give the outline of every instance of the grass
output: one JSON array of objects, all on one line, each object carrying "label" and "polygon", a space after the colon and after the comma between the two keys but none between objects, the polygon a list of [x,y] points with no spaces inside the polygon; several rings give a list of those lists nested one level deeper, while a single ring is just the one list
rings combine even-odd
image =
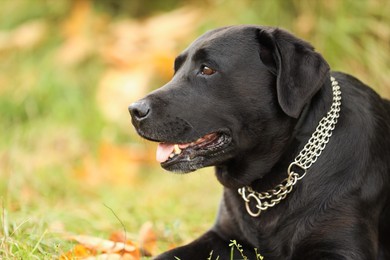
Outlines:
[{"label": "grass", "polygon": [[[53,1],[37,0],[33,1],[5,0],[0,11],[0,150],[0,259],[53,259],[72,248],[73,243],[63,238],[66,233],[92,235],[107,238],[112,232],[123,229],[122,222],[129,238],[137,242],[139,230],[143,223],[151,221],[159,235],[158,252],[164,251],[170,246],[188,242],[208,229],[214,221],[221,190],[210,169],[184,176],[165,173],[152,160],[142,161],[135,160],[133,164],[115,160],[118,156],[101,153],[102,144],[107,142],[122,154],[127,151],[147,154],[156,147],[138,139],[130,127],[123,128],[123,120],[130,122],[128,116],[118,123],[106,119],[96,98],[99,80],[109,66],[98,53],[93,53],[75,65],[70,66],[59,63],[56,57],[58,50],[65,42],[61,24],[68,19],[71,2],[64,0]],[[214,27],[238,23],[252,23],[274,25],[288,29],[312,43],[326,58],[333,69],[349,72],[361,79],[385,96],[390,97],[390,62],[389,53],[390,32],[389,1],[338,0],[316,1],[281,0],[271,1],[235,1],[227,0],[220,3],[204,1],[208,11],[199,23],[198,30],[199,34]],[[5,39],[21,25],[34,20],[44,22],[46,30],[42,39],[31,47],[20,48],[4,45]],[[112,176],[103,176],[101,168],[112,170]],[[104,5],[99,5],[94,14],[105,12]],[[86,171],[93,174],[87,177],[83,176]],[[126,13],[121,13],[119,19],[126,17]],[[108,23],[111,19],[102,20]]]},{"label": "grass", "polygon": [[[64,170],[52,168],[37,174],[33,177],[21,179],[14,177],[9,180],[9,190],[6,196],[7,200],[2,203],[3,214],[1,219],[3,238],[1,245],[1,255],[25,259],[47,257],[64,253],[72,247],[72,243],[64,239],[66,233],[95,235],[99,237],[106,238],[115,231],[122,231],[122,221],[125,226],[127,237],[134,241],[138,240],[138,231],[144,222],[151,221],[160,233],[161,239],[159,243],[160,250],[166,249],[172,244],[182,243],[189,240],[193,234],[201,234],[213,220],[213,215],[216,214],[219,188],[215,187],[217,192],[209,193],[216,183],[208,181],[209,185],[203,185],[202,179],[211,177],[209,172],[202,172],[189,176],[164,176],[152,169],[148,171],[150,175],[138,180],[136,186],[132,183],[112,186],[100,184],[96,187],[84,185]],[[210,194],[209,199],[200,205],[197,192]],[[185,192],[177,187],[184,187],[188,190],[198,191],[184,196]]]},{"label": "grass", "polygon": [[[241,243],[240,245],[236,240],[231,240],[229,244],[228,245],[230,248],[230,260],[234,260],[235,258],[234,259],[235,252],[238,252],[242,260],[249,260],[247,256],[245,255],[246,253],[242,247]],[[204,260],[220,260],[220,256],[216,255],[215,257],[213,251],[211,251],[209,257],[206,259]],[[256,256],[256,260],[262,260],[265,258],[260,254],[258,253],[258,249],[256,248],[255,248],[254,249]],[[181,258],[175,257],[175,260],[182,260]]]}]

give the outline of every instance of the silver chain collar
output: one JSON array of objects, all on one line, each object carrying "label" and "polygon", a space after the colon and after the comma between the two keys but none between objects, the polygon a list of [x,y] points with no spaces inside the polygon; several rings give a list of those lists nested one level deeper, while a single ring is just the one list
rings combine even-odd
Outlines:
[{"label": "silver chain collar", "polygon": [[[321,120],[308,142],[295,159],[288,167],[287,172],[288,177],[273,189],[263,192],[255,192],[249,185],[238,189],[238,192],[245,202],[247,213],[253,217],[258,217],[261,213],[269,208],[273,207],[285,199],[292,190],[295,184],[305,176],[308,170],[316,161],[328,143],[338,119],[341,105],[341,92],[338,83],[334,77],[330,77],[332,83],[333,97],[333,102],[330,111]],[[250,204],[251,199],[256,203],[256,210],[252,211]],[[302,173],[295,172],[294,169],[298,170]]]}]

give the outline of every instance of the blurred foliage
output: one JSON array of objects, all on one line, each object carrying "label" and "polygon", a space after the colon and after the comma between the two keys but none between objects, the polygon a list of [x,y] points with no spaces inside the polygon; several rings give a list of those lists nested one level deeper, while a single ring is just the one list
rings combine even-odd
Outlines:
[{"label": "blurred foliage", "polygon": [[[328,61],[333,69],[348,72],[356,76],[385,96],[390,97],[390,15],[390,0],[261,0],[213,0],[192,1],[164,0],[147,1],[85,0],[3,0],[0,12],[0,172],[0,258],[42,259],[66,252],[73,245],[61,237],[64,233],[91,234],[105,237],[113,231],[124,228],[104,205],[111,207],[124,224],[130,238],[136,241],[139,228],[149,220],[156,225],[160,251],[189,240],[203,232],[213,221],[221,188],[208,169],[186,176],[163,174],[154,160],[155,145],[140,140],[132,128],[127,110],[128,104],[168,81],[172,74],[172,60],[181,50],[203,32],[216,27],[242,23],[272,25],[285,28],[312,43]],[[199,203],[199,194],[208,194],[208,199]]]},{"label": "blurred foliage", "polygon": [[113,16],[129,16],[137,18],[143,18],[151,15],[156,12],[160,12],[169,11],[173,9],[181,6],[184,1],[176,0],[154,1],[146,1],[138,0],[128,1],[106,0],[96,0],[95,3],[97,8],[102,11],[108,13]]}]

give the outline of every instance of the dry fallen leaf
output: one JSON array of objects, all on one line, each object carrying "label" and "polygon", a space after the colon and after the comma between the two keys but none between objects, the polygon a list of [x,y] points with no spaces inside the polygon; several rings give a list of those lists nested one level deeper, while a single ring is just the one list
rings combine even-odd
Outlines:
[{"label": "dry fallen leaf", "polygon": [[74,236],[69,236],[69,239],[77,242],[83,245],[88,248],[93,249],[100,252],[109,253],[119,253],[117,252],[129,253],[138,252],[138,248],[133,244],[125,243],[121,242],[117,242],[100,238],[91,236],[83,235],[72,235]]},{"label": "dry fallen leaf", "polygon": [[73,1],[72,2],[72,6],[70,12],[62,26],[63,28],[63,33],[64,33],[66,37],[76,37],[81,34],[83,34],[83,30],[84,32],[86,25],[87,27],[86,21],[93,15],[92,12],[92,7],[91,0],[75,0]]},{"label": "dry fallen leaf", "polygon": [[130,145],[126,146],[122,145],[118,145],[108,142],[102,142],[100,145],[97,158],[95,158],[91,155],[87,154],[83,159],[81,165],[75,169],[75,177],[90,185],[97,185],[103,183],[111,183],[121,185],[133,185],[138,183],[140,169],[143,164],[154,161],[154,151],[147,151],[146,147],[137,145]]},{"label": "dry fallen leaf", "polygon": [[124,19],[111,23],[108,27],[104,42],[100,47],[98,52],[102,57],[108,63],[109,67],[102,77],[98,85],[97,98],[98,104],[106,118],[127,130],[129,126],[128,121],[122,119],[128,117],[127,106],[142,97],[151,90],[161,86],[159,82],[163,83],[169,81],[173,74],[173,65],[175,57],[180,51],[179,43],[194,33],[199,24],[201,16],[198,8],[183,8],[164,14],[156,15],[140,21],[128,19]]},{"label": "dry fallen leaf", "polygon": [[24,23],[13,30],[9,32],[0,32],[0,51],[14,48],[23,49],[30,49],[34,47],[40,43],[46,37],[47,33],[47,25],[45,21],[41,20],[35,20]]},{"label": "dry fallen leaf", "polygon": [[117,122],[117,125],[125,129],[129,129],[130,118],[127,109],[131,102],[135,101],[141,98],[149,91],[152,80],[152,75],[150,71],[150,65],[140,65],[139,67],[125,70],[109,69],[105,72],[103,74],[98,87],[96,96],[98,105],[106,119],[108,119],[113,122]]},{"label": "dry fallen leaf", "polygon": [[173,52],[177,54],[178,48],[178,43],[182,41],[195,32],[202,15],[199,10],[193,7],[179,9],[166,13],[151,17],[141,21],[137,21],[129,19],[118,21],[110,25],[108,39],[105,46],[102,47],[101,52],[102,56],[111,64],[116,68],[120,69],[137,67],[140,63],[144,65],[148,65],[148,70],[153,64],[153,57],[155,53]]},{"label": "dry fallen leaf", "polygon": [[73,1],[70,13],[62,26],[63,28],[62,30],[65,38],[65,42],[58,51],[57,56],[57,60],[63,65],[70,65],[75,64],[79,62],[85,58],[91,51],[92,45],[89,39],[85,35],[90,29],[90,21],[92,16],[91,1],[89,0],[79,0],[77,1]]},{"label": "dry fallen leaf", "polygon": [[111,233],[111,236],[110,234],[109,240],[116,242],[121,242],[126,243],[127,240],[126,237],[125,233],[121,231],[118,231]]},{"label": "dry fallen leaf", "polygon": [[91,0],[73,0],[70,12],[61,27],[64,40],[64,42],[57,52],[57,61],[64,66],[75,65],[85,60],[85,59],[98,52],[99,47],[99,43],[106,33],[104,33],[107,22],[101,15],[93,10],[93,5]]},{"label": "dry fallen leaf", "polygon": [[92,53],[92,49],[91,42],[87,39],[83,37],[75,37],[67,40],[65,44],[58,50],[57,56],[57,60],[63,65],[73,65],[79,63]]},{"label": "dry fallen leaf", "polygon": [[157,236],[153,228],[153,224],[151,222],[147,222],[142,225],[142,226],[139,233],[139,239],[140,247],[143,252],[145,256],[150,256],[155,254],[156,252]]},{"label": "dry fallen leaf", "polygon": [[80,244],[77,244],[73,249],[73,250],[66,253],[60,256],[60,260],[64,260],[77,259],[86,258],[90,256],[95,254],[96,253],[92,250]]},{"label": "dry fallen leaf", "polygon": [[139,260],[141,256],[139,248],[135,244],[128,240],[126,243],[121,242],[117,242],[96,237],[83,235],[72,235],[67,237],[70,240],[76,241],[78,244],[71,251],[64,254],[60,257],[61,260],[70,259],[118,259]]}]

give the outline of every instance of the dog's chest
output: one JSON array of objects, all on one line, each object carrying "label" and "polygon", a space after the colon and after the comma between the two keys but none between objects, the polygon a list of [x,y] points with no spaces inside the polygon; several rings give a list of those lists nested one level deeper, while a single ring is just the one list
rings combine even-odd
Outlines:
[{"label": "dog's chest", "polygon": [[256,217],[250,216],[246,210],[245,204],[241,197],[234,194],[231,194],[225,198],[227,210],[235,220],[243,237],[247,240],[246,242],[260,251],[267,255],[271,255],[275,257],[275,259],[288,259],[291,255],[297,240],[306,232],[300,232],[304,230],[299,227],[299,223],[292,221],[286,203],[280,203],[277,208],[273,208],[266,212],[262,212],[260,216]]}]

